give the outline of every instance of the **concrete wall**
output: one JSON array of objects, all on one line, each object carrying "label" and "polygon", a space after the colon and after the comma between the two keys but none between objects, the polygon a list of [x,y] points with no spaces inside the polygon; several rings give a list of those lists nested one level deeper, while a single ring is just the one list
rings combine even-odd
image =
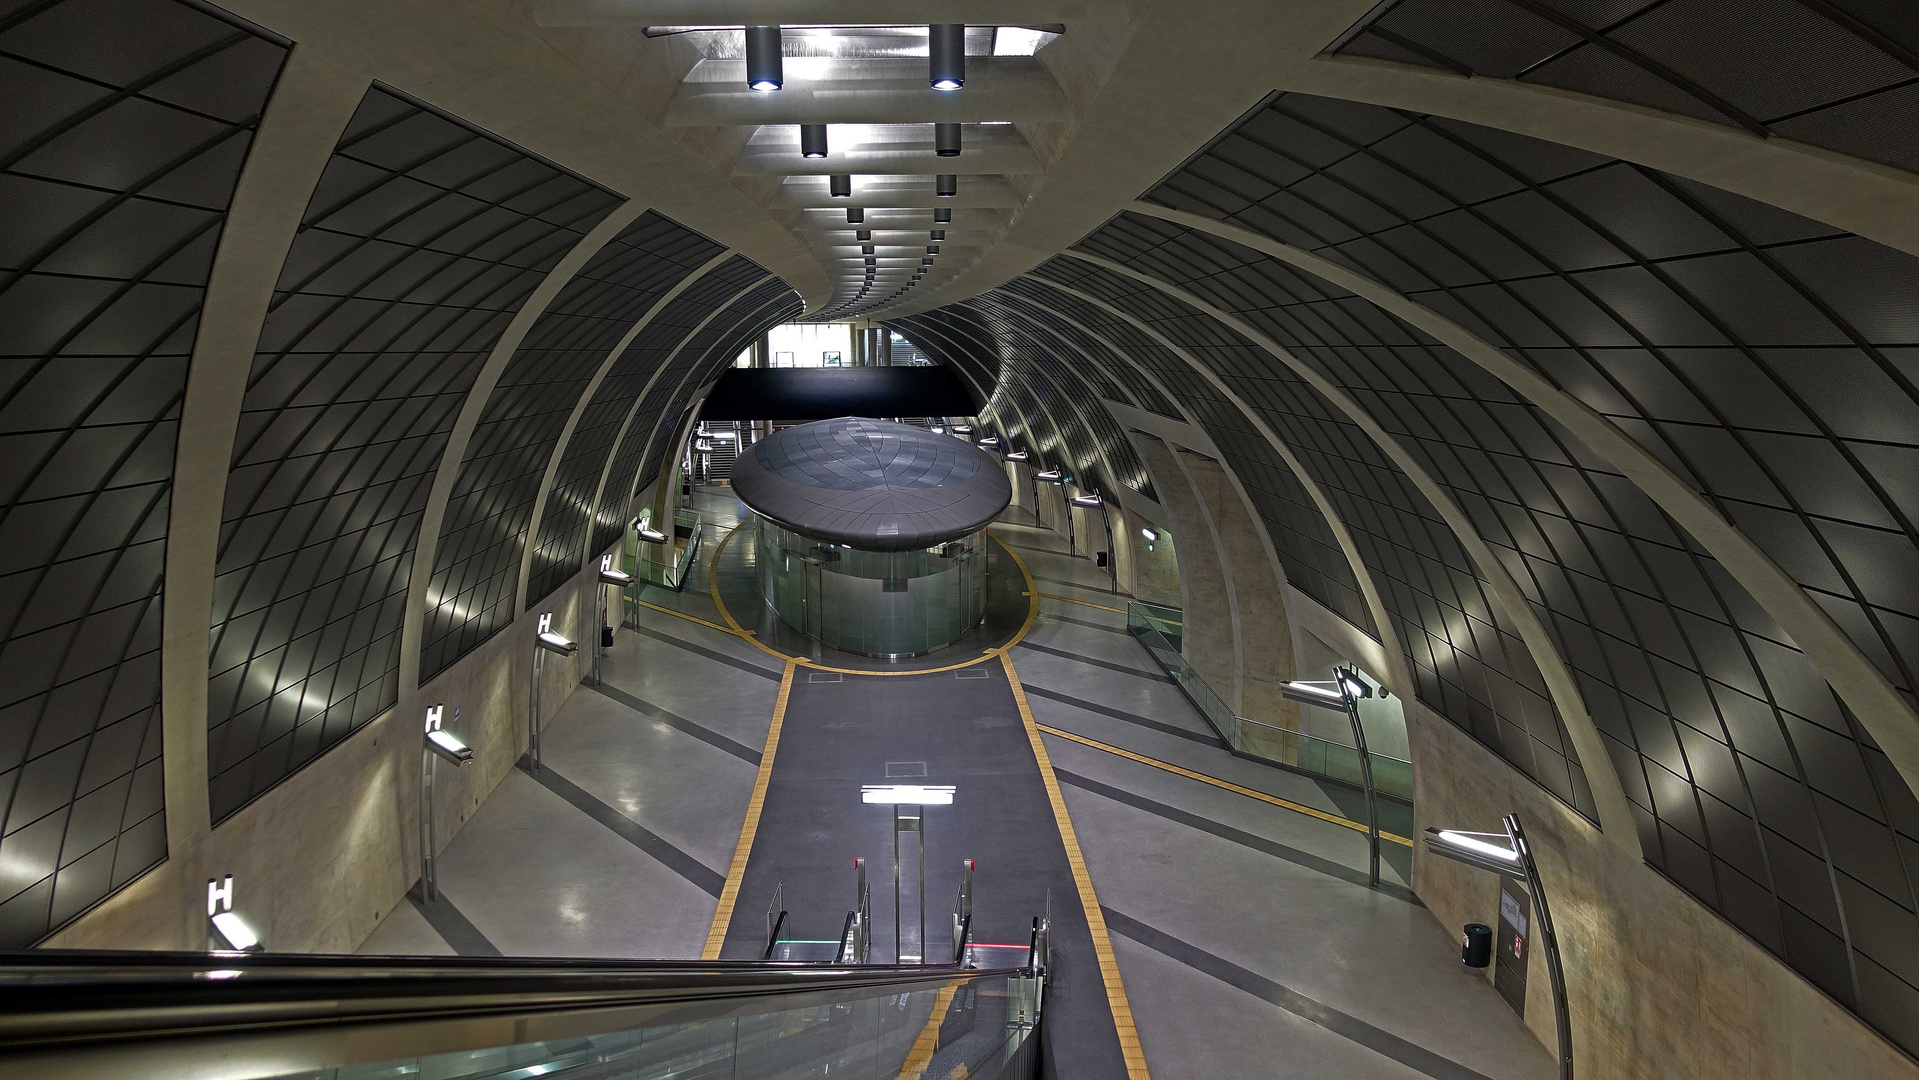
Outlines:
[{"label": "concrete wall", "polygon": [[[1576,1073],[1588,1077],[1666,1077],[1699,1080],[1914,1080],[1919,1067],[1754,942],[1639,860],[1623,854],[1582,818],[1455,726],[1415,700],[1402,698],[1414,768],[1415,825],[1498,832],[1502,814],[1518,813],[1535,850],[1563,953],[1572,1014]],[[1430,856],[1415,848],[1413,887],[1433,917],[1452,937],[1469,921],[1496,925],[1499,885],[1494,875]],[[1288,590],[1291,612],[1330,648],[1377,671],[1367,658],[1379,645],[1296,590]],[[1556,1045],[1549,978],[1538,952],[1528,974],[1526,1024],[1546,1047]]]},{"label": "concrete wall", "polygon": [[[1128,510],[1126,515],[1131,554],[1130,565],[1131,591],[1136,598],[1144,602],[1175,607],[1181,606],[1181,572],[1176,535],[1170,526],[1158,521],[1150,521]],[[1151,550],[1139,530],[1150,526],[1160,534],[1160,539],[1151,543]]]},{"label": "concrete wall", "polygon": [[1287,617],[1283,590],[1286,583],[1254,514],[1220,462],[1190,452],[1175,455],[1212,528],[1227,583],[1234,644],[1234,678],[1230,687],[1213,687],[1244,717],[1279,727],[1298,728],[1298,705],[1282,696],[1282,687],[1295,677],[1293,638]]},{"label": "concrete wall", "polygon": [[1232,687],[1236,667],[1229,585],[1211,526],[1194,489],[1174,457],[1175,447],[1158,438],[1142,438],[1135,442],[1179,538],[1179,605],[1185,614],[1181,651],[1184,658],[1216,689]]},{"label": "concrete wall", "polygon": [[474,748],[475,760],[465,767],[439,764],[435,787],[438,843],[443,848],[507,774],[527,745],[533,628],[541,611],[554,612],[553,628],[582,644],[578,658],[548,657],[541,689],[549,722],[588,668],[598,553],[591,566],[512,624],[357,732],[220,824],[203,843],[163,863],[57,933],[43,948],[204,949],[206,879],[234,874],[236,907],[274,952],[353,952],[419,879],[422,710],[433,703],[445,704],[444,724]]}]

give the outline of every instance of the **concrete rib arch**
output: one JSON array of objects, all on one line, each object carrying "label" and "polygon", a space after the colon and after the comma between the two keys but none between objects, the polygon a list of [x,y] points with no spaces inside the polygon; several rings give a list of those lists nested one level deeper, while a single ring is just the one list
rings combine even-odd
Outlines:
[{"label": "concrete rib arch", "polygon": [[1249,324],[1186,291],[1103,257],[1068,251],[1061,254],[1144,284],[1221,323],[1288,367],[1358,427],[1401,469],[1450,527],[1483,579],[1491,585],[1493,598],[1517,630],[1531,653],[1577,751],[1599,814],[1601,828],[1609,842],[1638,858],[1641,851],[1636,825],[1611,756],[1556,645],[1508,571],[1449,495],[1373,416],[1330,380]]},{"label": "concrete rib arch", "polygon": [[1777,563],[1693,488],[1611,421],[1514,358],[1457,323],[1373,279],[1324,258],[1247,230],[1186,212],[1135,202],[1127,210],[1167,221],[1249,247],[1350,291],[1438,340],[1499,379],[1577,437],[1655,502],[1706,549],[1806,654],[1808,660],[1844,700],[1914,790],[1919,790],[1919,714],[1877,667]]}]

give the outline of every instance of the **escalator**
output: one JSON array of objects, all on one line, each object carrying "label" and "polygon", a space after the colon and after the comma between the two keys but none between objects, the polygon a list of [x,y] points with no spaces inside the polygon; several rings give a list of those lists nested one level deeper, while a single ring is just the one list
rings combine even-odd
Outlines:
[{"label": "escalator", "polygon": [[619,1080],[743,1080],[750,1078],[1035,1077],[1046,946],[1039,921],[1023,967],[987,969],[948,965],[876,966],[765,961],[637,961],[530,958],[402,958],[243,953],[22,951],[0,959],[0,1075],[37,1078],[152,1077],[219,1080],[524,1080],[535,1077]]}]

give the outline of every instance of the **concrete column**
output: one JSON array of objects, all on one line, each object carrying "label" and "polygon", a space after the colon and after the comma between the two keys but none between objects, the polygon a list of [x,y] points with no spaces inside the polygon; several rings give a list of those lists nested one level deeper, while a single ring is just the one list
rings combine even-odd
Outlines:
[{"label": "concrete column", "polygon": [[1182,540],[1178,570],[1178,604],[1185,613],[1181,651],[1185,659],[1224,697],[1232,689],[1236,667],[1230,587],[1212,528],[1196,491],[1177,461],[1171,444],[1155,438],[1144,438],[1137,441],[1163,506],[1173,518],[1173,530]]},{"label": "concrete column", "polygon": [[1219,462],[1187,451],[1176,456],[1210,521],[1230,586],[1235,655],[1234,683],[1229,699],[1242,717],[1297,730],[1297,704],[1283,697],[1282,686],[1295,678],[1293,639],[1285,604],[1285,586],[1265,548],[1258,522]]},{"label": "concrete column", "polygon": [[[1173,529],[1161,523],[1147,520],[1128,510],[1126,514],[1131,554],[1129,575],[1121,580],[1129,581],[1133,597],[1147,603],[1174,606],[1181,605],[1180,585],[1181,571]],[[1158,535],[1158,539],[1148,542],[1140,531],[1145,528],[1152,528]]]},{"label": "concrete column", "polygon": [[889,367],[893,366],[892,343],[891,333],[886,327],[877,327],[876,331],[878,342],[877,362],[879,366]]}]

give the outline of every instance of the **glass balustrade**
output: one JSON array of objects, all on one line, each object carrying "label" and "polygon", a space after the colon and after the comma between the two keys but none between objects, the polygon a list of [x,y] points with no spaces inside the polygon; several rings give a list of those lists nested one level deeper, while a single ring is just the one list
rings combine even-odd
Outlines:
[{"label": "glass balustrade", "polygon": [[[1238,754],[1357,787],[1362,784],[1358,750],[1352,745],[1323,739],[1303,732],[1238,716],[1181,654],[1168,636],[1183,630],[1181,611],[1135,601],[1127,604],[1127,628],[1140,640],[1219,736]],[[1414,796],[1410,761],[1372,752],[1375,791],[1410,803]]]}]

